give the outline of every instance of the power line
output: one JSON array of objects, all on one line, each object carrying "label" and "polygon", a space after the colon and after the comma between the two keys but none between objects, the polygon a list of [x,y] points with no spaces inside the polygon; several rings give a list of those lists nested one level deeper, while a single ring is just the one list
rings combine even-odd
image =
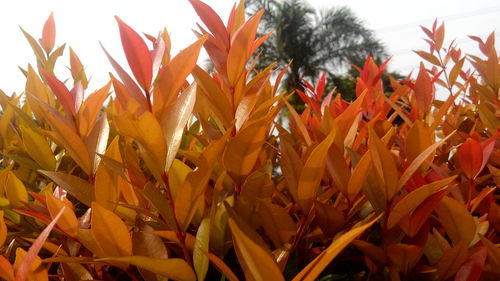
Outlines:
[{"label": "power line", "polygon": [[[473,11],[454,14],[446,16],[440,17],[441,20],[451,21],[456,20],[482,15],[490,13],[495,13],[500,11],[500,6],[495,6],[493,7],[489,7],[480,9]],[[435,18],[430,18],[426,19],[402,24],[383,27],[374,29],[376,32],[381,33],[392,32],[398,30],[415,27],[417,25],[431,21],[434,21]]]}]

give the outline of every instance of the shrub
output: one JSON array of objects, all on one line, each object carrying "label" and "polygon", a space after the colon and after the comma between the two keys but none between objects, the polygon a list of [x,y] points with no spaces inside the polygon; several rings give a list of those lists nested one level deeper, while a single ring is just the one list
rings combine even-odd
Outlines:
[{"label": "shrub", "polygon": [[[287,101],[292,93],[279,92],[280,79],[287,70],[276,70],[273,64],[263,70],[254,69],[251,59],[267,36],[255,38],[262,11],[246,20],[242,1],[233,9],[226,26],[212,9],[199,0],[189,0],[205,25],[196,33],[199,39],[175,56],[170,56],[170,39],[165,31],[156,36],[146,35],[146,41],[122,20],[117,18],[123,48],[131,75],[105,51],[118,77],[111,75],[109,83],[88,95],[85,69],[77,55],[69,49],[71,79],[58,79],[53,70],[66,45],[55,49],[55,27],[52,15],[46,22],[40,41],[24,32],[37,57],[37,65],[25,68],[26,88],[23,96],[0,94],[1,115],[0,124],[2,157],[0,177],[0,277],[7,280],[195,280],[238,279],[255,280],[448,280],[498,279],[500,271],[498,184],[500,180],[499,123],[500,66],[492,32],[485,42],[474,36],[484,57],[464,56],[454,44],[444,47],[444,25],[423,28],[431,51],[417,53],[433,66],[428,70],[422,62],[416,79],[391,80],[392,93],[385,93],[381,81],[387,61],[379,66],[369,56],[357,79],[356,100],[349,104],[331,92],[324,97],[325,79],[324,75],[313,85],[305,81],[305,92],[299,92],[307,107],[300,116]],[[206,50],[216,70],[209,74],[195,64],[201,47]],[[283,106],[290,110],[290,130],[274,121]],[[445,102],[434,99],[436,86],[450,92]],[[186,79],[191,73],[195,81],[189,84]],[[473,70],[465,70],[468,61]]]}]

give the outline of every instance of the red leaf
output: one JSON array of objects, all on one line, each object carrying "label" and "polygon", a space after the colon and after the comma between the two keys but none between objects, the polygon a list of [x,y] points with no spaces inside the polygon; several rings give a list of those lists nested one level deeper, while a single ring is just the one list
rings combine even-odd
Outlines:
[{"label": "red leaf", "polygon": [[469,179],[474,179],[479,173],[481,169],[483,160],[483,152],[481,146],[479,142],[472,138],[468,138],[462,145],[458,151],[460,163],[464,173]]},{"label": "red leaf", "polygon": [[455,277],[455,281],[475,281],[479,280],[479,278],[484,267],[486,258],[488,251],[487,247],[483,246],[478,251],[471,255],[458,271]]},{"label": "red leaf", "polygon": [[200,18],[216,39],[222,42],[227,49],[229,49],[229,36],[226,28],[222,20],[212,8],[206,4],[201,1],[197,0],[188,0],[191,4]]},{"label": "red leaf", "polygon": [[56,77],[49,73],[44,70],[45,69],[39,68],[40,72],[41,72],[52,91],[57,98],[57,99],[65,110],[67,112],[74,117],[76,115],[75,100],[73,96],[63,82],[59,81]]},{"label": "red leaf", "polygon": [[56,33],[55,24],[52,12],[49,17],[46,21],[43,28],[42,37],[39,41],[42,47],[48,55],[53,48],[55,44],[55,39]]},{"label": "red leaf", "polygon": [[147,46],[139,34],[135,31],[118,17],[115,16],[119,26],[122,45],[129,65],[139,85],[146,91],[150,90],[152,79],[152,60]]},{"label": "red leaf", "polygon": [[23,281],[27,279],[31,266],[34,260],[38,254],[49,235],[51,231],[54,227],[56,223],[63,213],[66,207],[63,207],[52,221],[40,234],[33,243],[27,253],[25,258],[19,268],[16,274],[16,281]]},{"label": "red leaf", "polygon": [[321,98],[324,92],[326,84],[326,79],[325,72],[322,72],[322,73],[316,84],[315,90],[317,101],[321,100]]}]

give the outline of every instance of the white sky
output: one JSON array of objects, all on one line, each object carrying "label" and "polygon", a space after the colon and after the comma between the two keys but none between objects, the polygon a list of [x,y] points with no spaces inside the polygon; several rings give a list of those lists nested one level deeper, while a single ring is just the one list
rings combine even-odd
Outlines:
[{"label": "white sky", "polygon": [[[72,0],[0,0],[0,88],[7,93],[20,92],[24,90],[24,78],[17,66],[25,67],[29,63],[35,64],[35,57],[19,28],[21,26],[36,38],[40,38],[43,24],[50,12],[54,12],[57,30],[56,47],[66,42],[76,51],[86,68],[88,76],[92,76],[90,87],[92,90],[103,85],[108,79],[108,74],[112,69],[99,46],[98,41],[102,41],[110,53],[126,68],[126,62],[120,44],[119,34],[114,15],[118,15],[137,31],[155,34],[165,26],[171,34],[174,54],[194,41],[195,37],[191,31],[199,20],[187,0],[99,0],[76,1]],[[367,27],[373,29],[394,57],[389,70],[396,70],[406,74],[418,68],[418,57],[411,50],[426,48],[425,42],[421,38],[425,36],[420,30],[419,25],[430,26],[435,18],[446,21],[446,42],[456,38],[463,51],[477,54],[476,45],[466,35],[477,35],[483,37],[494,31],[500,36],[500,0],[423,0],[417,1],[395,0],[336,0],[308,0],[314,7],[348,6],[365,22]],[[235,0],[204,0],[209,4],[226,20],[229,12]],[[70,65],[66,50],[65,57],[61,58],[56,69],[57,76],[61,79],[70,78],[70,72],[64,67]],[[499,47],[500,38],[496,42]]]}]

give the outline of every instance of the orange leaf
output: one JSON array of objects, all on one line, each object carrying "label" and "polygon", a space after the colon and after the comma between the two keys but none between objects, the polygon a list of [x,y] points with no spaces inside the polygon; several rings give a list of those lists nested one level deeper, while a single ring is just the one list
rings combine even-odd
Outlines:
[{"label": "orange leaf", "polygon": [[2,255],[0,255],[0,277],[8,281],[14,281],[15,277],[14,276],[14,270],[12,266],[8,260]]},{"label": "orange leaf", "polygon": [[316,146],[307,159],[301,172],[298,184],[298,201],[301,206],[303,211],[307,214],[311,207],[313,200],[316,198],[325,168],[328,151],[335,138],[336,130],[332,130],[324,140]]},{"label": "orange leaf", "polygon": [[65,208],[60,218],[57,223],[57,224],[61,229],[75,239],[78,235],[78,221],[76,216],[74,212],[62,201],[57,199],[52,195],[48,191],[45,196],[47,208],[53,220],[61,210]]},{"label": "orange leaf", "polygon": [[132,253],[132,240],[128,229],[124,222],[117,215],[101,206],[98,202],[92,202],[91,206],[92,210],[91,222],[92,226],[92,232],[98,245],[102,250],[104,255],[113,257],[114,256],[130,256]]},{"label": "orange leaf", "polygon": [[367,229],[371,227],[375,222],[379,220],[382,215],[363,225],[355,227],[343,234],[334,241],[320,254],[304,268],[294,277],[292,281],[311,281],[315,280],[337,255],[355,239]]},{"label": "orange leaf", "polygon": [[2,210],[0,210],[0,248],[3,246],[6,240],[7,234],[7,227],[4,220],[4,211]]},{"label": "orange leaf", "polygon": [[476,234],[476,225],[474,219],[465,206],[456,200],[449,197],[444,197],[436,210],[440,221],[454,245],[457,245],[461,242],[468,246]]},{"label": "orange leaf", "polygon": [[47,54],[53,49],[55,43],[56,29],[53,14],[52,12],[46,21],[43,28],[42,37],[40,40],[40,44]]},{"label": "orange leaf", "polygon": [[423,202],[430,196],[438,192],[443,190],[443,188],[451,183],[457,176],[454,176],[438,181],[433,182],[422,186],[407,195],[397,203],[392,209],[387,220],[387,226],[389,230],[396,225],[400,221],[405,217],[410,215],[411,212],[415,210],[415,208]]},{"label": "orange leaf", "polygon": [[170,62],[170,63],[161,69],[159,74],[157,87],[154,93],[154,102],[153,107],[154,111],[161,114],[156,116],[161,120],[171,113],[166,110],[162,111],[165,107],[170,106],[176,99],[180,90],[185,83],[187,77],[193,70],[196,64],[200,50],[207,38],[207,36],[203,36],[194,43],[181,51]]},{"label": "orange leaf", "polygon": [[144,91],[149,91],[152,80],[152,60],[147,46],[139,34],[135,31],[118,17],[115,16],[119,26],[121,41],[128,63],[137,81]]}]

